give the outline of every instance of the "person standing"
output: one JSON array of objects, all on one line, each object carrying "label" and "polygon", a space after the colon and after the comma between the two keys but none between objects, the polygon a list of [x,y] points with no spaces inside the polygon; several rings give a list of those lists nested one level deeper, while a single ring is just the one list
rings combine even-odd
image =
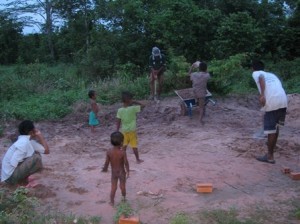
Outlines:
[{"label": "person standing", "polygon": [[122,133],[120,132],[115,132],[111,134],[111,143],[114,147],[108,151],[107,151],[105,163],[102,169],[102,172],[107,172],[109,164],[111,164],[111,184],[110,203],[113,207],[114,205],[114,200],[118,182],[119,180],[119,184],[122,194],[123,200],[126,200],[126,179],[129,178],[129,163],[127,158],[126,151],[122,150],[123,140],[124,142],[124,137]]},{"label": "person standing", "polygon": [[96,91],[92,90],[91,89],[88,93],[88,95],[90,99],[90,104],[91,110],[89,114],[89,124],[91,128],[91,132],[93,133],[95,132],[95,128],[98,124],[99,126],[99,121],[97,115],[99,111],[99,107],[96,101]]},{"label": "person standing", "polygon": [[[152,49],[152,53],[149,58],[150,76],[150,99],[153,100],[156,93],[157,100],[158,99],[159,99],[162,92],[163,79],[163,75],[166,69],[166,62],[165,55],[161,53],[160,49],[157,47],[153,47]],[[159,81],[158,82],[158,87],[155,93],[155,80]]]},{"label": "person standing", "polygon": [[[197,101],[198,106],[199,110],[199,121],[202,126],[204,124],[203,119],[205,107],[205,99],[207,92],[207,83],[210,78],[210,74],[207,71],[207,65],[205,62],[201,62],[197,61],[198,62],[193,63],[190,69],[188,74],[193,84],[193,88],[194,96]],[[193,68],[196,68],[199,67],[199,71],[197,72],[192,73]]]},{"label": "person standing", "polygon": [[8,149],[3,158],[2,162],[1,181],[13,185],[21,183],[28,183],[28,177],[33,174],[41,170],[43,166],[42,165],[42,159],[40,153],[46,154],[50,153],[48,145],[45,139],[40,131],[36,129],[32,121],[28,120],[23,120],[19,125],[18,129],[20,134],[16,142]]},{"label": "person standing", "polygon": [[138,149],[137,147],[138,143],[136,128],[137,113],[139,113],[144,107],[144,105],[139,102],[135,101],[133,101],[133,95],[129,92],[124,91],[126,92],[122,92],[122,97],[123,107],[119,108],[117,112],[117,126],[116,128],[118,132],[121,128],[121,131],[124,136],[123,150],[126,151],[128,144],[132,149],[136,158],[136,162],[138,163],[142,163],[144,161],[140,159]]},{"label": "person standing", "polygon": [[275,163],[274,156],[274,149],[276,145],[279,134],[279,125],[284,125],[287,107],[287,96],[281,82],[275,74],[268,72],[264,72],[264,63],[261,61],[252,61],[252,67],[253,71],[252,76],[257,86],[258,90],[260,94],[259,99],[263,111],[265,111],[264,118],[264,132],[267,136],[267,143],[268,151],[265,155],[256,157],[257,161],[265,162],[273,164]]}]

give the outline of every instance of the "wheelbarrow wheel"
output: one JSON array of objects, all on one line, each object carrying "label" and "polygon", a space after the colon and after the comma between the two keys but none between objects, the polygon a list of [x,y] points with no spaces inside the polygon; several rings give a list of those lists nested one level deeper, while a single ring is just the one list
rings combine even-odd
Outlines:
[{"label": "wheelbarrow wheel", "polygon": [[181,102],[179,103],[180,107],[180,115],[183,116],[187,116],[188,114],[188,108],[187,108],[185,103],[183,102]]}]

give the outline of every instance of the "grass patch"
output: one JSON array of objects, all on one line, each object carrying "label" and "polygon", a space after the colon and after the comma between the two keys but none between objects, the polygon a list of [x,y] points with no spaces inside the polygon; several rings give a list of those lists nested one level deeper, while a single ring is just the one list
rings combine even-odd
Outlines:
[{"label": "grass patch", "polygon": [[120,202],[117,206],[117,210],[115,214],[113,219],[116,224],[122,215],[126,217],[128,217],[134,214],[134,210],[133,210],[130,205],[127,201],[124,201]]},{"label": "grass patch", "polygon": [[23,223],[32,223],[36,224],[53,223],[63,223],[67,224],[71,223],[84,224],[101,224],[101,217],[96,216],[88,217],[77,217],[73,214],[67,215],[57,212],[42,212],[38,209],[40,204],[37,198],[29,196],[29,190],[23,187],[19,187],[14,191],[12,192],[4,188],[0,189],[0,223],[6,224]]},{"label": "grass patch", "polygon": [[188,215],[182,212],[179,212],[178,214],[177,212],[175,216],[171,218],[170,223],[171,224],[191,224],[191,221]]},{"label": "grass patch", "polygon": [[204,221],[200,223],[220,224],[257,224],[261,223],[257,221],[250,218],[249,218],[242,220],[238,218],[238,211],[234,209],[229,209],[231,210],[217,210],[205,211],[200,214],[200,218]]}]

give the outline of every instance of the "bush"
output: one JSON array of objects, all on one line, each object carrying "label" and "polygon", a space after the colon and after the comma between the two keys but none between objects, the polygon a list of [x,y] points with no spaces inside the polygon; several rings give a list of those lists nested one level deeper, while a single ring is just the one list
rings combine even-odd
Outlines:
[{"label": "bush", "polygon": [[133,215],[134,212],[129,203],[125,201],[121,202],[117,205],[117,210],[115,215],[114,216],[114,220],[116,223],[123,214],[126,217],[128,217],[132,215]]},{"label": "bush", "polygon": [[275,73],[282,81],[282,83],[285,89],[288,93],[300,93],[300,85],[299,87],[300,79],[300,72],[299,74],[300,68],[300,58],[298,58],[292,61],[283,60],[278,63],[267,62],[266,65],[266,70],[268,70],[271,72]]},{"label": "bush", "polygon": [[227,59],[221,60],[214,60],[208,64],[208,71],[211,73],[212,77],[211,81],[209,82],[210,90],[218,93],[224,95],[228,94],[234,91],[241,92],[247,92],[250,87],[251,72],[244,69],[242,65],[245,64],[248,58],[246,54],[239,54],[232,56]]}]

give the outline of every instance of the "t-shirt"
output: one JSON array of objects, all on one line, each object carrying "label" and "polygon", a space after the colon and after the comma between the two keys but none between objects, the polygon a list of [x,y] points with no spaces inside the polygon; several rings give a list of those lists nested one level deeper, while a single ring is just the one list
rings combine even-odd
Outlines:
[{"label": "t-shirt", "polygon": [[155,56],[151,55],[149,58],[149,66],[156,70],[159,70],[161,67],[166,65],[165,55],[163,54],[159,55],[161,56]]},{"label": "t-shirt", "polygon": [[210,79],[210,74],[207,72],[196,72],[191,74],[190,78],[193,84],[193,88],[195,96],[196,97],[198,98],[205,97],[207,93],[207,84],[209,77]]},{"label": "t-shirt", "polygon": [[136,106],[123,107],[118,109],[117,114],[117,118],[121,119],[121,132],[126,132],[135,131],[136,129],[136,114],[141,111],[141,106],[139,105],[134,105]]},{"label": "t-shirt", "polygon": [[287,97],[285,92],[280,81],[277,76],[272,73],[267,72],[263,71],[256,71],[252,73],[252,76],[256,83],[259,91],[261,94],[261,89],[259,83],[259,76],[263,76],[265,80],[265,95],[266,103],[264,107],[261,109],[264,111],[271,111],[276,110],[282,108],[287,108]]},{"label": "t-shirt", "polygon": [[45,151],[44,147],[40,144],[34,140],[30,140],[30,135],[20,135],[15,143],[9,148],[4,156],[2,161],[1,180],[2,182],[8,179],[13,173],[15,169],[21,161],[22,163],[26,158],[31,157],[34,153],[36,151],[42,153],[46,152]]}]

